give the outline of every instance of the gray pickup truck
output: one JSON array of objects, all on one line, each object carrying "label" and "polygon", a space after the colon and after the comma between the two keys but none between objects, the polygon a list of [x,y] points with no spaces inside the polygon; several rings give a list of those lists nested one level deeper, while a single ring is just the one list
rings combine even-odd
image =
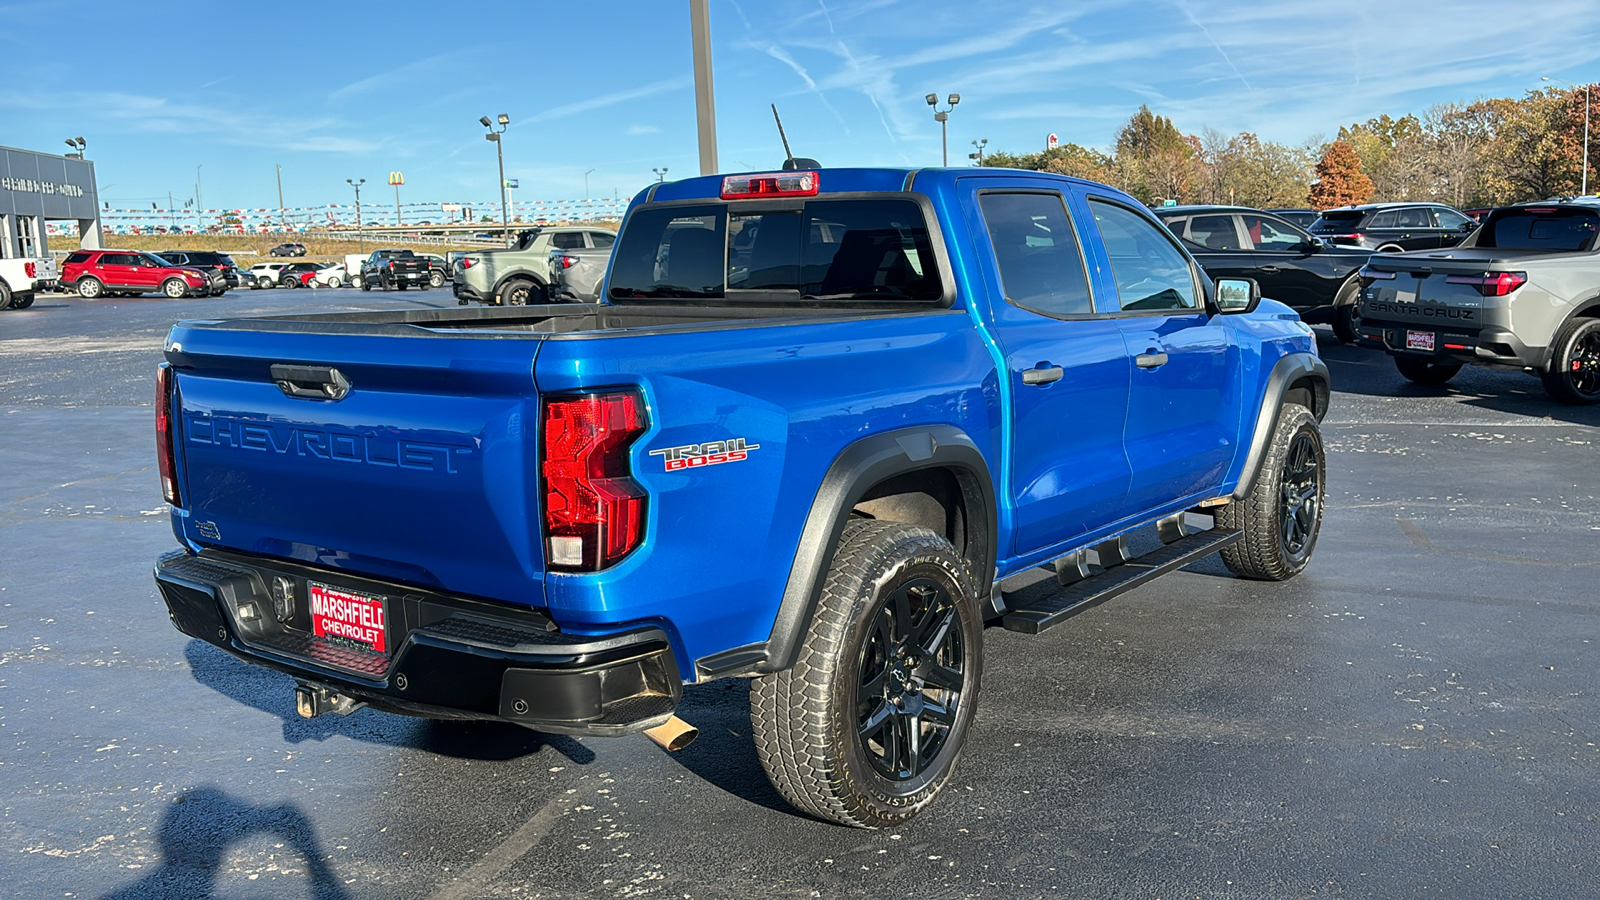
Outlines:
[{"label": "gray pickup truck", "polygon": [[1418,384],[1443,385],[1468,364],[1517,369],[1539,375],[1549,396],[1574,405],[1600,402],[1600,197],[1522,203],[1492,211],[1477,230],[1457,247],[1446,250],[1374,255],[1362,270],[1358,328],[1363,344],[1380,348],[1392,356],[1401,375]]},{"label": "gray pickup truck", "polygon": [[451,271],[453,294],[462,305],[473,302],[505,306],[519,306],[544,302],[549,281],[550,252],[604,247],[607,253],[617,234],[609,229],[591,226],[547,226],[522,232],[514,248],[469,252],[456,259]]},{"label": "gray pickup truck", "polygon": [[600,302],[600,293],[605,275],[612,255],[612,246],[589,248],[590,249],[552,250],[549,254],[549,299],[553,302],[569,302],[594,303]]}]

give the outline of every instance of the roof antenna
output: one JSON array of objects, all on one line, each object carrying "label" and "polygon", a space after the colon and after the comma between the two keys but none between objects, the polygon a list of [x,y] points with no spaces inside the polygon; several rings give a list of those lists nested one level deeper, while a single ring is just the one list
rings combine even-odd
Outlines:
[{"label": "roof antenna", "polygon": [[782,166],[783,170],[794,170],[804,168],[821,168],[821,164],[814,159],[806,158],[797,158],[793,156],[779,115],[774,102],[771,107],[781,140],[785,150],[785,159]]}]

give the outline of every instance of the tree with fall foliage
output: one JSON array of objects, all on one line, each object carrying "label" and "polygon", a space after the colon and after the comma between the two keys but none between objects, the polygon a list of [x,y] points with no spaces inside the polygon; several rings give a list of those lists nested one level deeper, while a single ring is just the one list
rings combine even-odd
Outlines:
[{"label": "tree with fall foliage", "polygon": [[1119,131],[1116,141],[1116,168],[1125,189],[1142,202],[1149,204],[1165,199],[1187,200],[1192,197],[1197,171],[1196,160],[1199,141],[1182,134],[1168,118],[1152,113],[1146,105],[1142,106]]},{"label": "tree with fall foliage", "polygon": [[1312,186],[1308,196],[1308,203],[1313,209],[1323,210],[1341,206],[1364,203],[1370,200],[1374,190],[1372,180],[1362,172],[1360,159],[1353,147],[1345,141],[1334,141],[1329,146],[1315,168],[1316,181]]}]

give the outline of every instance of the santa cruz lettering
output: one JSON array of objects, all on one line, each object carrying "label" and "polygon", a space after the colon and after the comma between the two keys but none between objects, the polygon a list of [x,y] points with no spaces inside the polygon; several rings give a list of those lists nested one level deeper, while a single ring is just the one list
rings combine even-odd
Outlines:
[{"label": "santa cruz lettering", "polygon": [[758,444],[748,444],[744,438],[734,438],[724,441],[712,441],[704,443],[678,446],[649,451],[649,456],[663,456],[666,472],[747,460],[749,452],[761,448]]}]

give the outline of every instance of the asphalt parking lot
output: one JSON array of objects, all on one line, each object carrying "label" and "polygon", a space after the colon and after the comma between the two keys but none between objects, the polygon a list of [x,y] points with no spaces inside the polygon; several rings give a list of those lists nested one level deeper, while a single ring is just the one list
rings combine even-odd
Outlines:
[{"label": "asphalt parking lot", "polygon": [[31,310],[0,312],[0,774],[0,869],[11,897],[816,897],[1594,897],[1600,878],[1600,692],[1593,655],[1600,642],[1600,409],[1554,405],[1527,375],[1467,370],[1446,390],[1408,385],[1384,356],[1321,338],[1336,390],[1325,428],[1329,467],[1327,516],[1316,556],[1304,576],[1281,586],[1235,580],[1212,558],[1034,637],[988,630],[984,690],[971,741],[950,787],[924,816],[895,831],[853,831],[798,817],[769,788],[750,745],[745,681],[728,680],[691,690],[679,714],[702,730],[690,749],[669,755],[643,737],[578,740],[501,727],[432,723],[363,710],[347,718],[297,719],[289,678],[245,665],[171,627],[149,573],[155,557],[175,546],[156,480],[151,400],[163,334],[176,318],[289,311],[456,305],[448,292],[243,291],[204,300],[40,298]]}]

